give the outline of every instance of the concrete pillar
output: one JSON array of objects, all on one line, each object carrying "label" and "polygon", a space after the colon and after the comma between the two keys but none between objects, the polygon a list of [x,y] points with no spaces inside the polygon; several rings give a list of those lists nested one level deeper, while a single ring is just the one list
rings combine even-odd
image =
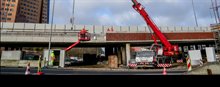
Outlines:
[{"label": "concrete pillar", "polygon": [[64,68],[65,64],[64,61],[65,63],[65,50],[61,50],[60,53],[60,61],[59,66],[63,68]]},{"label": "concrete pillar", "polygon": [[122,53],[121,55],[122,51],[121,53],[121,48],[119,47],[117,47],[117,54],[118,60],[118,64],[122,64]]},{"label": "concrete pillar", "polygon": [[126,45],[126,62],[127,60],[126,64],[128,67],[129,61],[131,58],[130,45],[128,42]]},{"label": "concrete pillar", "polygon": [[125,65],[126,65],[126,51],[124,47],[121,47],[122,57],[122,64]]}]

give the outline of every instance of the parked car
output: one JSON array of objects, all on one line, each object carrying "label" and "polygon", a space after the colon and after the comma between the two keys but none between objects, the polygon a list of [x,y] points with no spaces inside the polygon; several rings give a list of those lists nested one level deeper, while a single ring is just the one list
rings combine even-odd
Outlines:
[{"label": "parked car", "polygon": [[66,66],[70,66],[74,64],[78,63],[78,61],[74,59],[66,58],[65,59],[65,64]]}]

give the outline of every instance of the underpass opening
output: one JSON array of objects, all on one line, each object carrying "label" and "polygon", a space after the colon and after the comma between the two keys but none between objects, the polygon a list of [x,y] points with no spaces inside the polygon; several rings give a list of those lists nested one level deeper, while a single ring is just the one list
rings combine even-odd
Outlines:
[{"label": "underpass opening", "polygon": [[108,59],[106,58],[104,48],[102,47],[77,47],[75,48],[70,49],[72,50],[67,51],[65,57],[66,55],[65,60],[65,67],[70,68],[107,68],[108,63]]}]

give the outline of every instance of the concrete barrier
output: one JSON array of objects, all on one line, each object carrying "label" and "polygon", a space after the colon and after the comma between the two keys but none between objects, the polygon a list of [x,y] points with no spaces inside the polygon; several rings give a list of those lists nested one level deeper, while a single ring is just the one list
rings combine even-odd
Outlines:
[{"label": "concrete barrier", "polygon": [[17,60],[1,60],[1,66],[8,67],[18,67],[19,63],[19,61]]},{"label": "concrete barrier", "polygon": [[1,60],[20,60],[22,55],[22,52],[20,51],[2,51]]},{"label": "concrete barrier", "polygon": [[18,66],[19,67],[26,67],[29,62],[30,62],[30,67],[38,67],[38,61],[34,60],[36,61],[30,60],[20,60]]},{"label": "concrete barrier", "polygon": [[220,64],[218,63],[214,63],[216,64],[206,64],[205,66],[199,67],[195,69],[194,69],[190,72],[187,73],[190,75],[208,75],[208,74],[207,70],[211,70],[212,74],[215,75],[220,75]]},{"label": "concrete barrier", "polygon": [[[30,67],[38,67],[38,60],[1,60],[1,66],[6,67],[26,67],[28,63],[29,61],[30,63]],[[40,66],[44,67],[44,63],[42,60],[41,64],[43,64]]]}]

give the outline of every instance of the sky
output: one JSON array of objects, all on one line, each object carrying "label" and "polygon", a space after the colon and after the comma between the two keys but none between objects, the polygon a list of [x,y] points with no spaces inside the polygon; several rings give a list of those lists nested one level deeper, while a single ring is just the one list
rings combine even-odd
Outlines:
[{"label": "sky", "polygon": [[[132,8],[133,3],[129,0],[75,0],[75,13],[74,11],[75,24],[80,25],[104,25],[125,26],[146,26],[146,24],[142,17]],[[156,24],[156,25],[161,26],[196,26],[195,19],[192,6],[192,0],[138,0],[145,8],[145,9],[151,17]],[[72,12],[73,8],[73,0],[55,0],[55,8],[53,19],[53,23],[56,24],[71,24],[70,22],[70,18],[74,16]],[[194,0],[195,8],[198,24],[200,26],[208,26],[211,24],[215,23],[213,12],[210,8],[211,8],[211,0]],[[52,16],[52,9],[54,0],[50,0],[50,22],[51,24]],[[219,5],[220,5],[220,0],[217,0]]]}]

